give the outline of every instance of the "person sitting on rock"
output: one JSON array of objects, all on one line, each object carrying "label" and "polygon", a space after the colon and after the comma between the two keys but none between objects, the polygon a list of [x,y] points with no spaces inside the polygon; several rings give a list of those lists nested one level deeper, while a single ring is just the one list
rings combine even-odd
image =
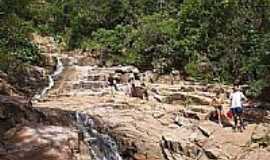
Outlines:
[{"label": "person sitting on rock", "polygon": [[[234,121],[234,130],[238,129],[237,128],[242,132],[242,129],[245,129],[243,120],[242,116],[243,110],[243,105],[242,100],[248,101],[246,100],[248,100],[241,91],[240,87],[239,85],[235,85],[233,89],[233,93],[231,93],[230,98],[230,111],[232,112]],[[238,128],[238,118],[240,122],[240,126]]]},{"label": "person sitting on rock", "polygon": [[137,97],[141,99],[145,99],[148,100],[148,93],[146,87],[145,89],[145,85],[143,86],[135,86],[135,85],[133,82],[131,85],[131,97]]},{"label": "person sitting on rock", "polygon": [[222,103],[223,105],[224,101],[221,95],[221,93],[222,92],[218,91],[217,90],[216,95],[212,101],[211,104],[215,109],[216,114],[217,116],[218,122],[221,127],[223,127],[222,122],[222,121],[221,117],[223,112],[223,108]]},{"label": "person sitting on rock", "polygon": [[150,100],[149,99],[148,91],[146,90],[148,90],[144,82],[142,83],[141,84],[143,92],[143,95],[146,100]]}]

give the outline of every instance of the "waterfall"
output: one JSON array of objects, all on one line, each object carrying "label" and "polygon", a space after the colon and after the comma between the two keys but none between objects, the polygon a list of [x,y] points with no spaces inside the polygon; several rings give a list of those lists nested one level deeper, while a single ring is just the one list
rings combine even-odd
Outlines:
[{"label": "waterfall", "polygon": [[92,158],[96,160],[123,160],[118,152],[117,146],[115,142],[110,136],[97,132],[98,131],[94,129],[95,124],[93,120],[91,117],[83,113],[75,112],[75,118],[77,123],[77,127],[83,134],[85,138],[84,139],[89,145],[89,150],[92,154]]},{"label": "waterfall", "polygon": [[55,71],[50,75],[48,75],[48,79],[49,81],[48,86],[43,89],[40,94],[35,95],[33,98],[34,100],[41,99],[46,96],[47,92],[54,86],[54,79],[58,77],[63,71],[64,67],[62,62],[60,58],[58,56],[57,58],[57,63]]},{"label": "waterfall", "polygon": [[[92,118],[86,114],[78,112],[75,112],[75,124],[79,131],[83,134],[84,140],[87,144],[88,142],[91,159],[100,160],[122,160],[117,148],[118,148],[115,141],[108,135],[100,133],[96,130],[93,128],[95,128],[95,124]],[[40,94],[34,96],[34,99],[37,100],[41,99],[47,96],[48,91],[54,86],[54,82],[57,77],[63,72],[64,67],[62,62],[60,58],[58,56],[57,59],[57,63],[55,71],[50,75],[48,77],[49,82],[48,86],[44,88]],[[87,73],[89,72],[85,72],[83,73]]]}]

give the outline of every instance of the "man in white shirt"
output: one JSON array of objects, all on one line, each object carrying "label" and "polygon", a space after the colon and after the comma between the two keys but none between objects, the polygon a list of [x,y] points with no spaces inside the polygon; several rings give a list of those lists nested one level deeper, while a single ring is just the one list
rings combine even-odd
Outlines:
[{"label": "man in white shirt", "polygon": [[231,93],[230,98],[231,104],[230,109],[233,115],[234,120],[235,124],[234,129],[236,129],[238,125],[238,117],[240,121],[240,126],[239,128],[241,132],[243,128],[244,130],[244,126],[242,117],[243,109],[242,100],[245,100],[246,102],[247,99],[241,91],[240,87],[237,85],[235,85],[234,88],[233,93]]}]

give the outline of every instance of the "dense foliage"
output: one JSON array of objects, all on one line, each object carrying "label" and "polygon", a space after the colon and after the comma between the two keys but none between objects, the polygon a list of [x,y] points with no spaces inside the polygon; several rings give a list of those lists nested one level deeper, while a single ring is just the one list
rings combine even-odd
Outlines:
[{"label": "dense foliage", "polygon": [[32,28],[31,23],[27,21],[30,15],[30,11],[28,7],[32,1],[30,0],[0,0],[0,58],[0,68],[5,71],[11,64],[16,62],[17,64],[24,63],[36,63],[38,59],[38,50],[36,46],[29,41],[28,36],[29,33],[32,32]]},{"label": "dense foliage", "polygon": [[262,87],[266,86],[269,79],[270,37],[270,0],[145,0],[0,0],[0,14],[1,18],[0,37],[0,50],[1,58],[8,54],[27,62],[33,63],[37,60],[36,47],[27,40],[27,33],[35,31],[45,35],[52,35],[60,39],[67,49],[73,49],[78,48],[87,49],[106,50],[111,60],[120,63],[133,64],[142,68],[159,68],[161,72],[167,72],[174,68],[182,70],[190,75],[199,79],[210,81],[234,82],[238,81],[250,83],[253,89],[252,94],[258,93]]}]

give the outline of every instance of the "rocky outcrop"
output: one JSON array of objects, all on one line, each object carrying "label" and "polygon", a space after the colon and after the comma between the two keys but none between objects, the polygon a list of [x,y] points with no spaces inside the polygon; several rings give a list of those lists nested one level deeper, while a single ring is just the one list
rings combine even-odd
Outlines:
[{"label": "rocky outcrop", "polygon": [[[0,96],[0,112],[1,120],[0,118],[1,127],[1,131],[0,133],[2,134],[6,131],[14,127],[16,127],[17,124],[25,124],[32,123],[30,122],[36,123],[40,122],[43,116],[42,115],[42,114],[34,110],[33,108],[29,107],[29,104],[25,98],[21,97],[14,97],[4,96]],[[3,137],[3,136],[4,135],[0,136]]]},{"label": "rocky outcrop", "polygon": [[[81,111],[96,119],[98,128],[101,132],[108,133],[116,140],[123,158],[140,160],[159,159],[181,159],[185,160],[198,159],[202,160],[215,159],[219,159],[230,160],[236,158],[240,155],[245,152],[245,148],[249,146],[256,126],[251,124],[243,133],[236,133],[230,128],[222,128],[217,124],[208,120],[196,119],[188,117],[183,117],[185,110],[183,106],[179,105],[160,104],[156,102],[149,102],[133,98],[127,98],[117,95],[114,97],[107,96],[101,97],[60,97],[56,99],[37,104],[35,105],[40,108],[56,108],[60,105],[62,110],[75,111]],[[176,113],[180,114],[177,117]]]},{"label": "rocky outcrop", "polygon": [[[45,101],[36,103],[34,106],[38,108],[54,109],[56,108],[70,112],[76,111],[85,113],[97,121],[97,128],[100,132],[108,134],[116,140],[121,155],[124,159],[147,160],[169,159],[176,160],[180,159],[187,160],[196,159],[200,160],[219,159],[227,160],[236,159],[238,160],[241,155],[251,153],[245,148],[251,148],[252,140],[252,136],[256,126],[255,122],[258,108],[251,108],[250,111],[256,111],[256,113],[250,112],[245,116],[250,123],[247,128],[243,133],[236,133],[229,127],[222,128],[216,123],[207,119],[208,114],[214,112],[214,108],[209,105],[217,90],[222,91],[225,99],[224,106],[224,113],[228,110],[227,94],[231,91],[231,86],[215,84],[204,84],[196,82],[183,81],[179,81],[173,85],[160,83],[149,83],[146,77],[140,79],[144,81],[149,92],[149,101],[127,96],[124,88],[128,86],[126,80],[129,73],[138,72],[133,69],[128,69],[120,66],[107,68],[94,66],[83,66],[73,65],[67,67],[61,78],[57,82],[55,89],[50,91],[48,99]],[[111,88],[106,83],[107,77],[110,73],[116,77],[124,80],[119,80],[117,85],[119,89],[114,95],[111,95]],[[61,88],[57,95],[55,91]],[[265,112],[264,118],[269,115]],[[259,152],[260,154],[265,152]]]},{"label": "rocky outcrop", "polygon": [[241,155],[238,159],[239,160],[252,160],[256,159],[261,160],[268,160],[270,156],[270,150],[268,149],[269,150],[265,149],[256,149],[254,150],[253,150],[245,154]]},{"label": "rocky outcrop", "polygon": [[26,126],[16,127],[11,129],[6,132],[4,138],[3,136],[4,142],[4,148],[0,155],[0,159],[17,160],[27,160],[31,159],[40,160],[74,160],[75,151],[78,150],[78,144],[77,133],[73,131],[69,128],[54,126],[43,126],[39,124],[37,125]]},{"label": "rocky outcrop", "polygon": [[19,67],[15,66],[12,67],[11,65],[10,69],[7,72],[8,78],[8,82],[13,85],[16,89],[27,94],[32,94],[38,92],[44,88],[48,83],[48,79],[46,70],[40,67],[36,66],[32,66],[28,65],[29,66],[23,66]]},{"label": "rocky outcrop", "polygon": [[[72,119],[59,111],[54,111],[46,110],[40,111],[31,107],[31,102],[30,102],[22,97],[0,96],[0,160],[30,160],[28,159],[42,160],[89,160],[89,154],[88,145],[83,143],[78,143],[78,133],[72,125]],[[79,147],[81,153],[77,153]]]},{"label": "rocky outcrop", "polygon": [[[80,50],[60,56],[65,66],[65,71],[58,77],[53,89],[49,91],[47,99],[34,103],[34,108],[30,107],[31,102],[22,97],[10,97],[0,96],[0,159],[7,160],[26,160],[30,159],[43,160],[62,160],[89,159],[89,145],[84,143],[78,144],[78,132],[74,124],[74,112],[82,112],[95,120],[96,131],[110,135],[117,143],[117,148],[124,159],[143,160],[189,160],[193,159],[202,160],[218,159],[225,160],[256,159],[265,159],[269,154],[269,126],[253,124],[260,122],[268,122],[269,113],[260,108],[252,108],[245,110],[245,120],[249,122],[246,130],[242,133],[234,133],[231,128],[222,128],[214,122],[207,120],[207,114],[215,110],[209,105],[217,90],[222,91],[225,98],[231,90],[231,86],[216,84],[205,84],[192,81],[183,81],[180,74],[174,75],[162,75],[149,71],[141,74],[136,67],[128,66],[98,67],[102,62],[102,57],[89,51],[85,52]],[[41,58],[46,69],[34,66],[19,68],[15,65],[9,67],[8,76],[0,73],[0,83],[1,93],[7,95],[13,95],[14,92],[21,96],[20,91],[31,93],[35,92],[47,85],[47,75],[55,65],[54,54],[58,51],[52,38],[44,39],[34,36],[34,40],[40,46],[43,53]],[[127,96],[126,91],[129,77],[134,74],[145,83],[149,93],[149,101]],[[112,96],[112,91],[106,80],[111,73],[117,81],[119,90]],[[107,145],[107,142],[100,145],[98,140],[89,137],[85,142],[94,143],[97,147]],[[224,104],[224,111],[228,110],[227,100]],[[80,146],[81,153],[77,153]],[[102,151],[102,147],[95,150]]]},{"label": "rocky outcrop", "polygon": [[23,95],[24,94],[20,92],[7,81],[8,77],[6,74],[0,71],[0,95],[13,96],[19,95]]},{"label": "rocky outcrop", "polygon": [[[0,73],[0,79],[2,79],[15,88],[18,95],[22,95],[33,96],[38,93],[45,87],[48,85],[48,80],[49,82],[47,75],[55,70],[56,62],[55,54],[59,52],[56,43],[52,37],[42,37],[36,34],[29,35],[31,36],[32,42],[36,44],[40,50],[39,59],[37,64],[33,65],[22,63],[18,61],[12,61],[9,65],[4,74],[5,74],[3,79],[3,73]],[[7,93],[3,94],[9,95],[11,95]],[[12,94],[15,95],[17,94]]]},{"label": "rocky outcrop", "polygon": [[257,146],[265,147],[263,148],[270,146],[270,128],[269,124],[261,124],[257,126],[256,127],[256,128],[254,132],[253,133],[252,138],[251,136],[252,143],[255,143],[259,145]]},{"label": "rocky outcrop", "polygon": [[63,64],[67,66],[76,65],[82,66],[91,65],[98,65],[100,64],[100,60],[97,53],[89,51],[85,52],[84,52],[81,50],[76,50],[72,51],[64,51],[62,56]]}]

